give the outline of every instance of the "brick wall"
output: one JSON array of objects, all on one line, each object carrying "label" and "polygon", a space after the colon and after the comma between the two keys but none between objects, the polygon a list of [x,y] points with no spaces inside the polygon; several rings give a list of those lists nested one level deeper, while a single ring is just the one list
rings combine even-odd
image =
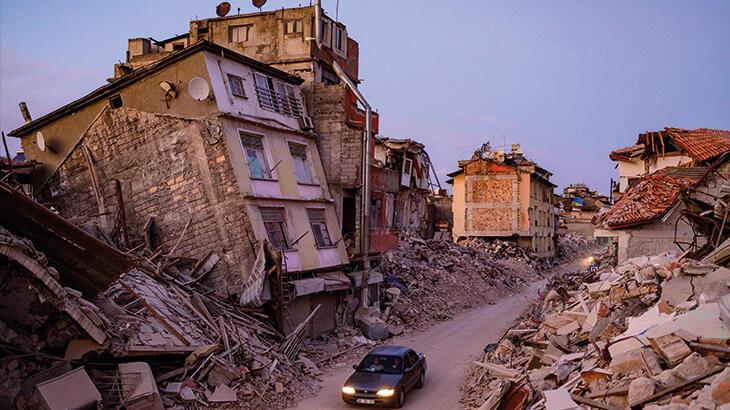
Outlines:
[{"label": "brick wall", "polygon": [[512,231],[512,227],[513,213],[511,208],[475,208],[471,209],[471,217],[472,229],[476,231]]},{"label": "brick wall", "polygon": [[512,180],[502,179],[504,180],[476,180],[472,182],[471,202],[478,203],[511,203],[513,199],[512,184]]},{"label": "brick wall", "polygon": [[[244,199],[237,186],[224,138],[213,144],[208,143],[201,133],[207,121],[153,114],[123,108],[107,111],[91,127],[78,145],[39,193],[40,200],[54,205],[64,217],[71,218],[77,225],[98,226],[109,233],[119,209],[114,179],[120,179],[131,248],[143,242],[143,225],[153,216],[165,253],[171,249],[190,218],[190,224],[176,251],[176,255],[200,258],[212,249],[223,258],[206,280],[221,294],[238,293],[253,264],[253,233],[244,205]],[[106,217],[101,216],[92,181],[92,175],[85,151],[89,154],[101,193],[102,211],[106,211]],[[221,126],[216,120],[208,120],[208,124]]]}]

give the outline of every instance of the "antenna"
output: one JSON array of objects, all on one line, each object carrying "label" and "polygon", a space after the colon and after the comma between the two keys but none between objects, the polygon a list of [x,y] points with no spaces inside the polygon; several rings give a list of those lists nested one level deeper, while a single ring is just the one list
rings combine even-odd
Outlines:
[{"label": "antenna", "polygon": [[260,9],[265,5],[267,0],[252,0],[252,2],[253,6],[259,9],[259,12],[263,11]]},{"label": "antenna", "polygon": [[210,88],[206,80],[200,77],[193,77],[188,84],[188,93],[194,100],[198,101],[202,101],[206,99],[210,96]]},{"label": "antenna", "polygon": [[223,17],[227,15],[230,12],[231,8],[231,4],[228,2],[223,2],[216,6],[216,13],[219,17]]}]

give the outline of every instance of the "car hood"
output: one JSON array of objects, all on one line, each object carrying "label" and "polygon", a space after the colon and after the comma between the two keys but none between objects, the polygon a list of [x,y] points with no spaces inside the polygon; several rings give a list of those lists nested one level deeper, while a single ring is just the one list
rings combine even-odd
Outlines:
[{"label": "car hood", "polygon": [[357,389],[371,390],[375,391],[379,389],[388,388],[393,388],[397,386],[402,376],[401,374],[384,374],[360,372],[359,371],[352,374],[345,384],[345,385],[353,387]]}]

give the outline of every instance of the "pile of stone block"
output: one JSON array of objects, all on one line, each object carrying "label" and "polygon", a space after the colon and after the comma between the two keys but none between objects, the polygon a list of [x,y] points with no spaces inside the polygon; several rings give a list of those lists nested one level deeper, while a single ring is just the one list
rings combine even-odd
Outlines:
[{"label": "pile of stone block", "polygon": [[672,254],[629,259],[615,267],[605,265],[597,272],[580,272],[552,279],[548,291],[497,343],[486,346],[483,357],[475,363],[462,387],[462,402],[466,407],[482,409],[558,409],[581,408],[717,409],[730,407],[730,310],[730,270],[720,266],[680,258]]}]

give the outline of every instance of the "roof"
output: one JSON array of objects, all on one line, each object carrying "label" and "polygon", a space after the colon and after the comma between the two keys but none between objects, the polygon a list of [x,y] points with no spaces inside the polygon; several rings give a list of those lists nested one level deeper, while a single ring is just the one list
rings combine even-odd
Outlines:
[{"label": "roof", "polygon": [[710,171],[710,167],[667,167],[642,178],[639,183],[631,187],[627,191],[606,213],[602,215],[599,222],[611,229],[618,229],[650,223],[661,218],[674,206],[682,192],[698,185]]},{"label": "roof", "polygon": [[697,161],[706,161],[719,156],[726,152],[730,151],[730,131],[701,128],[693,130],[686,130],[674,128],[665,128],[666,131],[680,147],[687,151],[688,155]]},{"label": "roof", "polygon": [[396,355],[401,356],[405,354],[411,348],[404,346],[394,346],[380,346],[373,349],[367,354],[388,355]]},{"label": "roof", "polygon": [[378,136],[375,140],[376,144],[380,144],[385,146],[391,149],[406,150],[413,146],[416,148],[416,151],[421,151],[425,149],[425,145],[417,141],[410,139],[399,139],[395,138]]},{"label": "roof", "polygon": [[212,42],[201,40],[190,46],[175,52],[147,66],[140,68],[105,85],[98,88],[85,96],[57,109],[22,126],[15,130],[11,131],[8,135],[15,137],[20,137],[41,128],[50,123],[75,112],[97,101],[108,98],[120,90],[169,66],[198,52],[206,51],[218,54],[225,58],[244,64],[272,76],[294,84],[301,85],[304,80],[283,71]]},{"label": "roof", "polygon": [[621,148],[611,151],[609,158],[613,160],[628,160],[637,156],[641,155],[644,151],[644,144],[637,144],[630,146]]}]

